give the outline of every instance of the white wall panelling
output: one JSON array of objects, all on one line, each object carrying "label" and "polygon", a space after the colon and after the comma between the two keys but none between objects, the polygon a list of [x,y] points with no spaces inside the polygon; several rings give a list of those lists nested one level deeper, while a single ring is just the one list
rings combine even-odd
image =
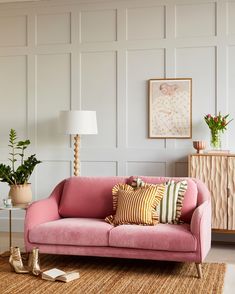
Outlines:
[{"label": "white wall panelling", "polygon": [[144,161],[138,162],[132,162],[128,161],[127,164],[127,175],[131,176],[132,175],[143,175],[150,176],[154,175],[159,176],[165,176],[166,174],[166,163],[164,162],[142,162]]},{"label": "white wall panelling", "polygon": [[8,139],[9,128],[17,128],[19,136],[26,136],[27,132],[27,69],[27,56],[23,55],[19,56],[0,56],[0,79],[1,107],[0,122],[1,126],[0,139],[0,147],[7,147]]},{"label": "white wall panelling", "polygon": [[227,4],[227,34],[230,35],[235,35],[235,3],[233,1],[229,1]]},{"label": "white wall panelling", "polygon": [[117,62],[116,52],[102,51],[100,52],[83,52],[81,55],[81,103],[82,109],[95,110],[97,111],[98,136],[84,136],[82,142],[83,146],[87,147],[91,146],[103,148],[115,148],[117,145],[117,116],[116,112],[117,96],[116,98],[117,92],[116,88],[117,82],[116,78]]},{"label": "white wall panelling", "polygon": [[59,14],[38,14],[36,18],[36,41],[38,45],[59,44],[69,44],[71,41],[71,14],[69,13],[63,13]]},{"label": "white wall panelling", "polygon": [[7,16],[1,17],[0,22],[0,47],[5,47],[10,46],[14,47],[21,46],[26,46],[27,44],[27,16],[25,15],[17,15],[15,16]]},{"label": "white wall panelling", "polygon": [[37,69],[36,78],[37,83],[36,92],[37,99],[36,102],[37,140],[37,144],[41,147],[45,146],[50,147],[69,147],[68,137],[60,135],[58,127],[58,114],[60,110],[66,110],[70,108],[70,84],[71,78],[70,74],[71,70],[70,63],[70,54],[41,54],[41,55],[36,56]]},{"label": "white wall panelling", "polygon": [[101,10],[92,10],[82,11],[80,15],[81,20],[80,25],[81,26],[80,31],[81,36],[80,43],[95,42],[102,42],[117,41],[117,9],[108,10],[110,9],[103,9]]},{"label": "white wall panelling", "polygon": [[[40,199],[48,197],[53,190],[56,185],[62,180],[68,177],[69,177],[71,168],[71,162],[69,161],[63,161],[58,159],[57,161],[48,160],[39,165],[37,169],[37,195],[35,195],[35,199]],[[45,179],[48,179],[48,183],[44,186]]]},{"label": "white wall panelling", "polygon": [[[193,134],[193,138],[197,140],[201,139],[204,132],[203,137],[209,140],[209,134],[207,125],[203,122],[203,116],[208,113],[215,113],[216,109],[216,78],[215,74],[216,68],[215,61],[216,63],[215,47],[210,47],[205,46],[199,47],[177,48],[175,53],[176,63],[176,76],[187,77],[191,76],[193,80],[192,91],[192,112]],[[177,140],[176,147],[181,147],[185,146],[190,147],[192,143],[190,140]],[[202,72],[202,67],[203,69],[203,75]],[[197,60],[197,63],[194,61]]]},{"label": "white wall panelling", "polygon": [[148,139],[148,105],[147,101],[148,93],[148,79],[155,77],[164,77],[165,67],[165,58],[164,49],[150,50],[131,50],[127,51],[127,120],[127,138],[126,138],[128,147],[164,149],[165,140],[152,140]]},{"label": "white wall panelling", "polygon": [[216,36],[216,3],[210,2],[206,3],[198,3],[180,4],[176,5],[176,22],[175,31],[176,37],[195,37],[212,36]]},{"label": "white wall panelling", "polygon": [[[209,140],[209,132],[203,120],[204,114],[218,111],[229,112],[235,119],[234,85],[235,49],[235,1],[215,0],[101,0],[50,0],[52,1],[0,4],[0,121],[1,125],[0,140],[0,161],[6,160],[8,133],[11,127],[16,128],[20,136],[29,137],[32,142],[31,151],[36,153],[43,162],[32,177],[32,182],[35,200],[48,196],[53,186],[64,177],[70,176],[72,172],[73,146],[70,138],[57,132],[56,121],[59,110],[65,109],[88,109],[97,111],[99,135],[82,137],[81,158],[82,175],[119,175],[142,174],[150,175],[183,176],[187,174],[187,155],[192,152],[192,140],[196,139]],[[147,79],[162,77],[192,77],[193,81],[193,136],[191,140],[163,139],[148,139],[148,94]],[[234,138],[235,121],[233,121],[225,138],[226,148],[235,149]],[[6,185],[0,184],[0,197],[6,194],[8,189]]]},{"label": "white wall panelling", "polygon": [[102,162],[98,161],[94,162],[95,161],[82,161],[81,164],[81,172],[83,176],[98,176],[96,175],[103,176],[116,176],[117,172],[117,162],[113,162],[103,161]]},{"label": "white wall panelling", "polygon": [[126,40],[138,40],[157,39],[161,39],[165,38],[165,6],[156,6],[154,7],[140,7],[128,8],[126,16],[127,22],[127,33]]}]

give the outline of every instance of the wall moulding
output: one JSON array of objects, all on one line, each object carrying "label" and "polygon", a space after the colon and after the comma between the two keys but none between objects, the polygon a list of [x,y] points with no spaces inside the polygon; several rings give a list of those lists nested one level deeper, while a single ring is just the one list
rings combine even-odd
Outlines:
[{"label": "wall moulding", "polygon": [[[32,148],[43,162],[34,180],[38,199],[44,198],[50,193],[52,185],[71,174],[70,163],[73,159],[73,146],[70,140],[56,130],[56,119],[60,110],[79,109],[97,111],[98,135],[91,137],[85,136],[81,147],[82,175],[127,175],[136,173],[149,175],[186,176],[186,156],[193,151],[192,140],[204,140],[209,142],[209,132],[203,121],[204,113],[212,113],[220,109],[225,113],[229,110],[231,117],[235,118],[234,84],[235,6],[233,1],[209,0],[159,0],[51,0],[0,4],[0,33],[0,88],[4,95],[0,95],[1,109],[0,119],[2,128],[0,142],[6,142],[10,125],[18,130],[20,136],[28,133],[32,143]],[[148,80],[154,78],[172,78],[187,77],[192,78],[192,139],[148,139]],[[227,137],[227,149],[235,149],[234,134],[235,120],[228,128]],[[196,24],[195,18],[202,13],[202,22]],[[6,34],[1,32],[7,27],[12,29]],[[39,184],[44,180],[44,185]]]}]

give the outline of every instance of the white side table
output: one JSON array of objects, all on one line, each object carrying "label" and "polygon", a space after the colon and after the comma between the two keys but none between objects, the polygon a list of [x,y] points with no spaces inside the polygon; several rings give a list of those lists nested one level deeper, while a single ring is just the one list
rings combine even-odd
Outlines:
[{"label": "white side table", "polygon": [[8,207],[0,206],[0,212],[1,210],[4,211],[8,211],[9,213],[9,251],[5,252],[0,255],[5,256],[9,256],[10,254],[10,249],[12,245],[12,211],[26,210],[29,205],[30,204],[26,204],[24,205]]}]

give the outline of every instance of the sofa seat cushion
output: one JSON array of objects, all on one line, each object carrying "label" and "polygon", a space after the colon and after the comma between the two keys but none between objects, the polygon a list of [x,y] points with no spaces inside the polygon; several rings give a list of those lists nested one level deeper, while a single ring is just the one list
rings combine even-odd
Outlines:
[{"label": "sofa seat cushion", "polygon": [[66,218],[44,223],[39,225],[29,231],[29,241],[33,243],[48,244],[64,245],[87,246],[108,246],[109,232],[113,227],[113,226],[100,219],[78,218]]},{"label": "sofa seat cushion", "polygon": [[159,224],[155,226],[124,225],[113,228],[110,232],[109,245],[113,247],[120,247],[140,249],[159,250],[167,251],[188,252],[192,252],[196,251],[197,243],[195,238],[190,231],[190,228],[188,224]]}]

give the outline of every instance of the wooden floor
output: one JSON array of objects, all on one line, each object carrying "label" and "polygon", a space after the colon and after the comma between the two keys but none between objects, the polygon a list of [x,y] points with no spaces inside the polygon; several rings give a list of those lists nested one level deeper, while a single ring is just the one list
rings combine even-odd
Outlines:
[{"label": "wooden floor", "polygon": [[235,264],[235,244],[222,242],[213,242],[212,245],[212,247],[206,259],[207,262],[220,262],[224,263]]}]

